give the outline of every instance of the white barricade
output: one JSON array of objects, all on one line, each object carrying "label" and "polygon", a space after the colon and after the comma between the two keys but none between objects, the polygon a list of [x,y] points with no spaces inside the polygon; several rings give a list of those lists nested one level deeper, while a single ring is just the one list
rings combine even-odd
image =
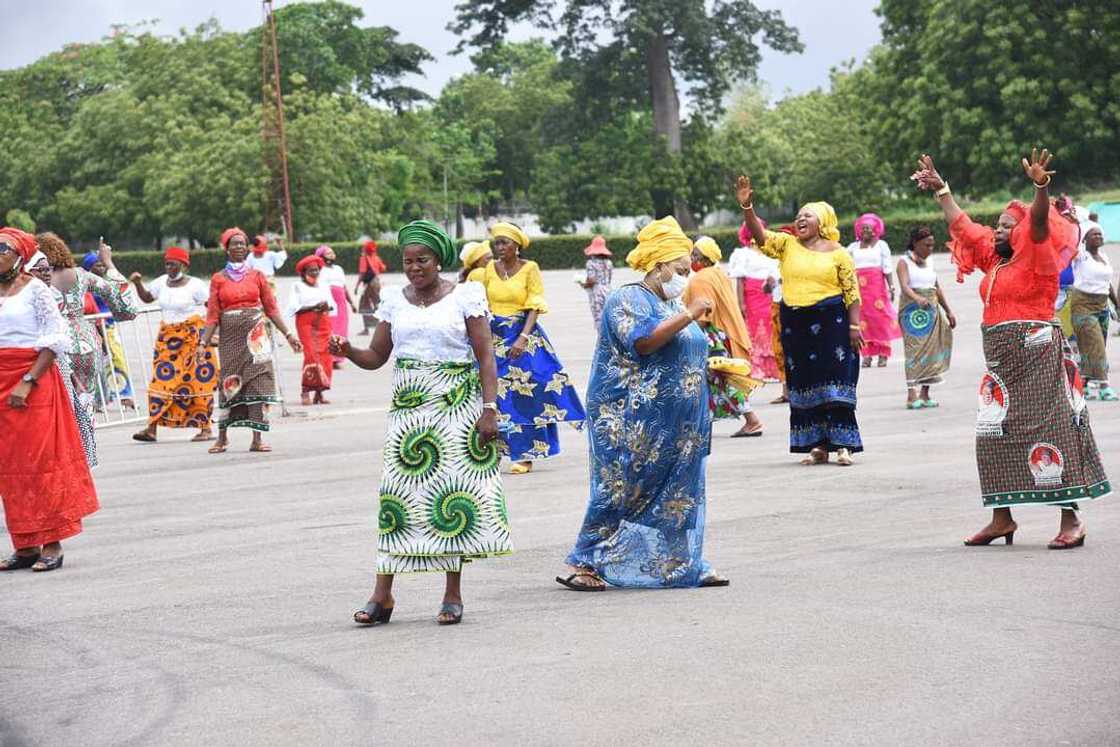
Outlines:
[{"label": "white barricade", "polygon": [[[102,348],[99,356],[94,418],[95,428],[144,423],[148,420],[148,389],[153,373],[154,349],[161,321],[161,312],[157,306],[139,309],[135,319],[127,321],[114,321],[110,313],[89,314],[85,318],[96,325]],[[289,415],[283,395],[277,345],[273,344],[273,365],[276,373],[277,393],[282,401],[280,408],[282,416]]]}]

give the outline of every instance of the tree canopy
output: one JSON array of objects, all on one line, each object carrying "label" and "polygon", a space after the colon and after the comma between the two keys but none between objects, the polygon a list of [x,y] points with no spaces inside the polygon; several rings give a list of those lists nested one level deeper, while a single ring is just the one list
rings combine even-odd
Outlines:
[{"label": "tree canopy", "polygon": [[[881,0],[882,41],[862,64],[840,65],[826,88],[772,101],[755,75],[761,48],[797,51],[799,38],[777,13],[737,0],[462,0],[452,27],[472,54],[473,70],[448,82],[433,100],[408,84],[432,57],[387,26],[363,26],[362,10],[339,1],[287,4],[276,13],[296,228],[304,239],[335,240],[388,231],[418,216],[460,224],[463,217],[527,210],[550,232],[566,232],[577,222],[613,216],[675,213],[692,220],[733,205],[730,186],[740,169],[751,172],[763,209],[788,215],[801,201],[827,199],[843,212],[884,208],[916,198],[907,178],[920,152],[932,153],[958,193],[998,193],[1021,183],[1016,159],[1035,145],[1055,149],[1058,188],[1114,182],[1120,144],[1120,8],[1107,0],[1008,7],[994,0]],[[268,177],[262,150],[260,28],[233,34],[212,21],[174,36],[157,36],[147,27],[120,27],[99,43],[68,46],[20,69],[0,71],[0,217],[86,241],[102,235],[137,247],[173,237],[213,243],[226,225],[261,230]],[[511,24],[529,21],[550,38],[507,42]],[[678,91],[697,105],[682,108]]]}]

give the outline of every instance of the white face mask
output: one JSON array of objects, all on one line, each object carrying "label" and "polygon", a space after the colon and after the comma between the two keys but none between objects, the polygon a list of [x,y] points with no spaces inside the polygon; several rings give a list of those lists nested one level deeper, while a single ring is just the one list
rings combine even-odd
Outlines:
[{"label": "white face mask", "polygon": [[674,272],[669,280],[661,282],[662,291],[667,299],[672,299],[681,296],[687,287],[688,281],[687,277]]}]

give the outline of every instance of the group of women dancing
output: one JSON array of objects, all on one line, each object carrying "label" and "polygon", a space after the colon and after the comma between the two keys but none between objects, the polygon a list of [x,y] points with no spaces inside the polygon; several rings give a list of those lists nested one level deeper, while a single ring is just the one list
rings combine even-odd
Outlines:
[{"label": "group of women dancing", "polygon": [[[356,347],[334,320],[341,309],[358,309],[345,285],[326,279],[335,257],[327,247],[301,260],[284,314],[266,274],[248,265],[249,237],[236,227],[222,233],[228,264],[206,284],[189,276],[190,254],[169,249],[164,274],[146,286],[137,274],[130,279],[139,298],[164,310],[149,404],[152,420],[136,439],[155,441],[159,426],[198,428],[197,440],[208,439],[213,396],[219,399],[217,453],[227,449],[229,427],[253,429],[252,451],[266,451],[267,405],[277,401],[268,322],[304,357],[303,403],[323,402],[336,366],[345,360],[366,371],[393,364],[393,386],[378,497],[377,565],[373,592],[353,620],[367,626],[389,623],[395,606],[395,576],[434,571],[446,575],[436,621],[446,626],[463,620],[463,565],[512,552],[511,525],[501,467],[503,455],[516,476],[560,452],[560,425],[586,428],[589,445],[589,504],[557,582],[573,591],[596,592],[611,586],[656,588],[727,586],[705,557],[706,469],[714,418],[742,418],[736,437],[759,436],[764,429],[749,400],[764,380],[782,380],[789,407],[789,448],[806,465],[850,465],[865,446],[856,415],[860,370],[887,362],[893,339],[903,338],[908,409],[937,407],[930,391],[949,371],[956,322],[933,268],[934,233],[926,226],[910,230],[902,258],[892,258],[879,217],[868,213],[855,221],[856,243],[841,245],[836,213],[826,202],[809,202],[782,230],[770,231],[754,212],[754,189],[745,175],[735,189],[744,220],[739,248],[724,271],[722,250],[712,238],[689,238],[672,217],[643,226],[625,260],[639,280],[612,289],[612,253],[600,236],[587,247],[585,273],[575,279],[587,292],[598,334],[584,406],[541,323],[549,308],[530,238],[514,223],[495,223],[488,239],[461,248],[435,223],[414,220],[398,232],[406,286],[367,292],[384,266],[369,248],[360,311],[372,321],[368,347]],[[1011,543],[1017,528],[1010,510],[1028,504],[1059,507],[1059,531],[1047,546],[1056,550],[1080,547],[1087,535],[1079,504],[1111,492],[1089,424],[1088,393],[1110,400],[1104,352],[1108,302],[1116,303],[1099,226],[1080,226],[1048,196],[1051,155],[1045,151],[1021,162],[1036,191],[1032,203],[1010,202],[994,229],[972,223],[927,155],[912,179],[934,195],[948,223],[958,279],[979,269],[986,371],[979,387],[975,448],[983,502],[993,519],[964,544]],[[0,447],[0,488],[15,552],[0,568],[50,570],[62,565],[61,541],[81,531],[81,519],[98,508],[87,453],[77,407],[90,367],[64,318],[67,290],[88,285],[124,317],[133,312],[117,286],[76,269],[60,239],[0,230],[0,425],[10,437]],[[1082,354],[1078,363],[1055,317],[1061,272],[1071,266],[1075,277],[1071,319]],[[440,276],[460,264],[458,283]]]}]

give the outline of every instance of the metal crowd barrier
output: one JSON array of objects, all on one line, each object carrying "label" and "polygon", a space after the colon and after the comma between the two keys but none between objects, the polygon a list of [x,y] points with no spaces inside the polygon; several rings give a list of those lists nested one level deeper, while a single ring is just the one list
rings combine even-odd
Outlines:
[{"label": "metal crowd barrier", "polygon": [[[134,320],[114,321],[110,313],[91,314],[84,317],[97,327],[101,347],[97,363],[99,374],[96,379],[94,426],[98,428],[147,423],[148,417],[148,389],[153,373],[154,349],[162,317],[157,305],[139,309]],[[283,392],[281,370],[277,356],[278,346],[270,324],[269,331],[273,339],[273,365],[276,373],[277,393],[281,400],[281,416],[289,415]],[[113,366],[113,352],[109,345],[110,337],[115,337],[119,344],[119,360],[124,366]]]}]

